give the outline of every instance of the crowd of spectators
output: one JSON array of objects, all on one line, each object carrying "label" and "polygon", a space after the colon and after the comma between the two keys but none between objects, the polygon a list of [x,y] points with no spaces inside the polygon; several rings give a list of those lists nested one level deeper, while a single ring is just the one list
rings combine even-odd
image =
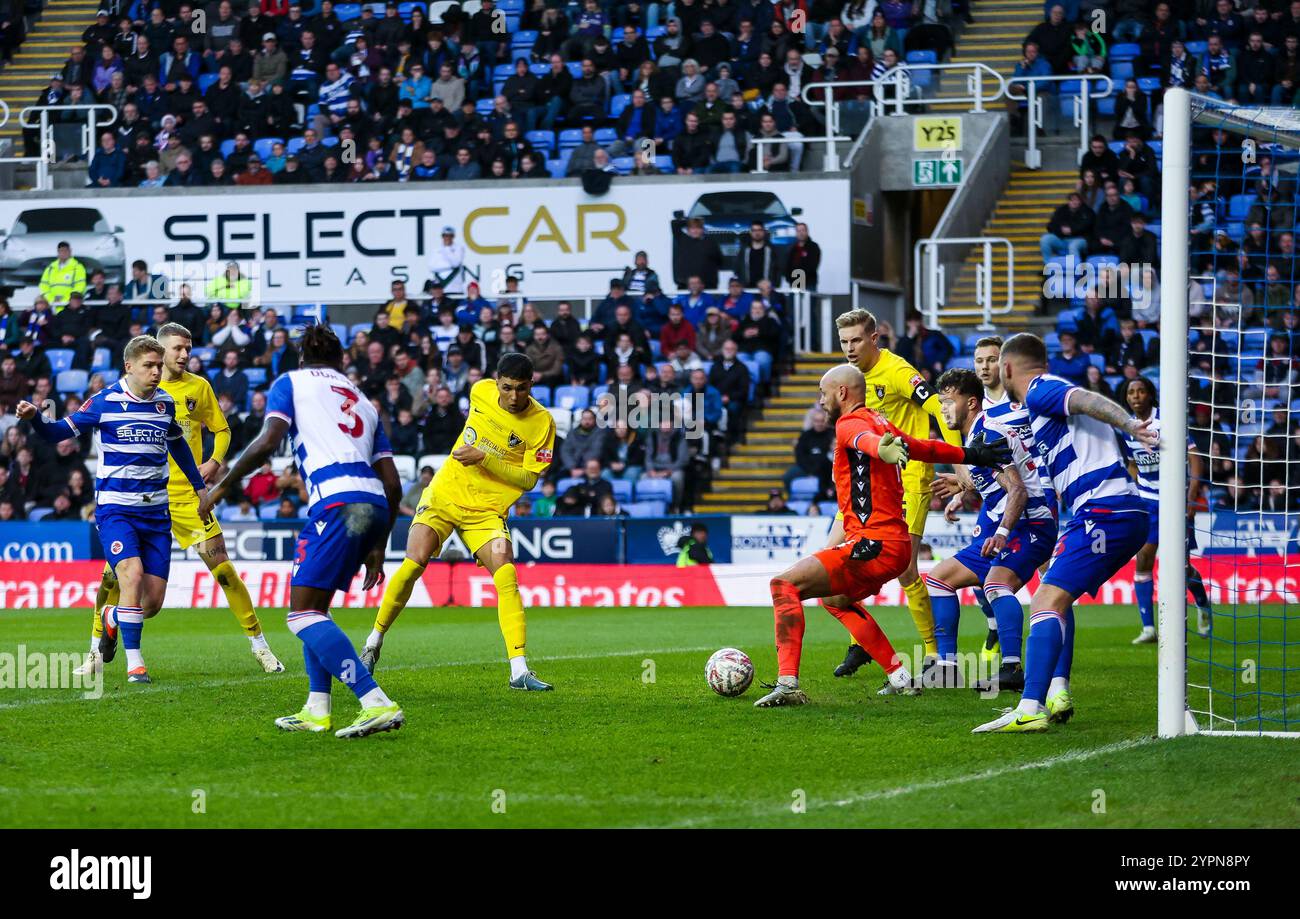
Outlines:
[{"label": "crowd of spectators", "polygon": [[[90,187],[142,187],[321,182],[462,180],[577,175],[592,172],[689,174],[750,171],[761,154],[767,171],[799,171],[803,161],[801,136],[823,130],[820,113],[799,98],[806,84],[878,78],[911,50],[942,57],[952,46],[951,22],[969,14],[963,3],[856,0],[679,0],[675,3],[602,0],[494,0],[437,6],[433,22],[424,3],[335,4],[330,0],[238,0],[138,2],[120,10],[107,3],[35,101],[37,105],[109,104],[117,110],[118,120],[100,134],[90,165]],[[845,87],[835,97],[860,106],[869,96],[866,87]],[[37,150],[36,131],[27,131],[28,156]],[[763,137],[791,139],[792,143],[755,145]],[[85,122],[71,111],[55,124]]]},{"label": "crowd of spectators", "polygon": [[[792,328],[786,300],[765,278],[754,291],[733,280],[725,297],[705,291],[697,275],[676,299],[665,295],[644,253],[636,253],[635,264],[609,282],[608,293],[585,319],[561,301],[544,316],[511,279],[504,294],[489,297],[472,281],[454,298],[436,276],[418,297],[399,279],[369,322],[333,326],[345,345],[344,372],[376,406],[397,455],[408,458],[412,480],[417,458],[449,455],[464,423],[470,389],[507,353],[522,352],[533,361],[536,398],[556,416],[558,439],[548,487],[564,486],[552,506],[541,492],[530,497],[533,513],[599,513],[604,498],[616,492],[627,500],[640,480],[664,479],[668,486],[653,490],[663,509],[689,507],[744,430],[747,415],[791,352]],[[30,309],[16,311],[0,298],[0,406],[16,439],[0,448],[0,464],[11,466],[25,448],[41,476],[17,475],[15,516],[49,507],[68,482],[66,464],[44,464],[46,448],[9,414],[20,399],[48,400],[60,418],[121,375],[121,348],[131,338],[175,321],[194,333],[189,371],[208,376],[232,430],[231,457],[256,436],[265,418],[266,390],[277,377],[299,364],[294,335],[304,318],[222,297],[247,292],[235,264],[218,280],[219,292],[198,306],[183,284],[176,299],[161,299],[171,286],[137,260],[127,287],[106,283],[102,270],[86,274],[65,244],[42,278],[41,292]],[[227,514],[267,514],[302,504],[300,483],[289,470],[265,468],[232,501]],[[69,453],[83,471],[90,444],[84,440]],[[93,496],[93,477],[86,475],[78,487]],[[59,471],[57,483],[42,479]]]}]

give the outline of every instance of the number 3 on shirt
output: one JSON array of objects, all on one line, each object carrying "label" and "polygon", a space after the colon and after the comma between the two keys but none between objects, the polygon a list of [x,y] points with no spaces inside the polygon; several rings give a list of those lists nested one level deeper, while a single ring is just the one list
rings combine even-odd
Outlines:
[{"label": "number 3 on shirt", "polygon": [[355,392],[345,387],[335,385],[331,386],[331,390],[345,398],[340,409],[346,417],[350,419],[352,423],[350,426],[343,423],[338,423],[339,429],[355,438],[360,437],[364,431],[364,422],[353,410],[359,398]]}]

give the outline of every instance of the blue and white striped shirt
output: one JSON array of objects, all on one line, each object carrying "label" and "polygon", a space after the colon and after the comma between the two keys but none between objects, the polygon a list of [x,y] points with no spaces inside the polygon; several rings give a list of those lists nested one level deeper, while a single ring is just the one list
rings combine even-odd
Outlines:
[{"label": "blue and white striped shirt", "polygon": [[99,435],[99,449],[96,476],[97,505],[127,508],[133,511],[161,516],[168,515],[168,457],[170,452],[197,492],[204,487],[195,459],[175,418],[174,398],[160,387],[144,399],[134,396],[122,379],[89,398],[79,410],[57,422],[48,421],[38,414],[34,420],[35,429],[45,440],[56,443],[94,429]]},{"label": "blue and white striped shirt", "polygon": [[332,368],[310,367],[290,371],[277,377],[268,394],[267,415],[288,422],[299,469],[309,488],[309,515],[324,501],[328,504],[358,502],[372,503],[387,508],[388,504],[383,485],[372,465],[379,459],[392,456],[392,451],[376,410],[347,377]]},{"label": "blue and white striped shirt", "polygon": [[[986,412],[989,419],[1014,431],[1032,459],[1033,474],[1037,476],[1047,504],[1051,509],[1056,507],[1056,491],[1046,464],[1039,460],[1028,409],[1021,403],[1012,402],[1008,397],[990,406],[986,397]],[[1022,468],[1022,477],[1028,478],[1026,471]]]},{"label": "blue and white striped shirt", "polygon": [[1024,403],[1029,412],[1035,444],[1039,456],[1046,464],[1063,505],[1073,514],[1086,508],[1100,508],[1113,512],[1146,511],[1126,470],[1114,429],[1104,422],[1087,415],[1068,413],[1069,396],[1079,387],[1064,378],[1044,373],[1027,386]]},{"label": "blue and white striped shirt", "polygon": [[[1035,458],[1029,451],[1029,445],[1024,442],[1015,428],[994,418],[990,412],[983,412],[975,421],[967,438],[967,445],[983,434],[985,440],[991,442],[1005,438],[1011,446],[1013,460],[1017,466],[1027,493],[1027,501],[1021,516],[1022,520],[1042,519],[1049,520],[1053,517],[1051,508],[1044,495]],[[993,524],[999,524],[1006,510],[1007,493],[997,480],[996,470],[988,467],[973,466],[968,469],[972,481],[983,500],[981,516]]]}]

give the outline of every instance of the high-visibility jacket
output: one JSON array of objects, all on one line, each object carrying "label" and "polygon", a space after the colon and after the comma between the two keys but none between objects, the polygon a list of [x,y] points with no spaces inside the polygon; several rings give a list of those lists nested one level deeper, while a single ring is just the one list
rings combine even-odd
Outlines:
[{"label": "high-visibility jacket", "polygon": [[209,301],[217,300],[222,302],[227,309],[247,308],[251,289],[251,283],[249,279],[241,276],[232,281],[224,273],[207,284],[206,296]]},{"label": "high-visibility jacket", "polygon": [[87,285],[87,277],[84,265],[71,256],[63,265],[56,259],[46,266],[42,274],[39,286],[41,294],[57,312],[66,304],[73,292],[84,293]]}]

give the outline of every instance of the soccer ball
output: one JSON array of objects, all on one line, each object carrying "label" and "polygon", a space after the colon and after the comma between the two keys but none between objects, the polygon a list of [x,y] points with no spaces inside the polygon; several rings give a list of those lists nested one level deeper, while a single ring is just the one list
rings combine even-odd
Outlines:
[{"label": "soccer ball", "polygon": [[727,697],[733,697],[741,695],[746,691],[752,682],[754,674],[753,664],[745,653],[735,648],[723,648],[714,653],[709,659],[706,668],[706,679],[711,689],[718,694]]}]

